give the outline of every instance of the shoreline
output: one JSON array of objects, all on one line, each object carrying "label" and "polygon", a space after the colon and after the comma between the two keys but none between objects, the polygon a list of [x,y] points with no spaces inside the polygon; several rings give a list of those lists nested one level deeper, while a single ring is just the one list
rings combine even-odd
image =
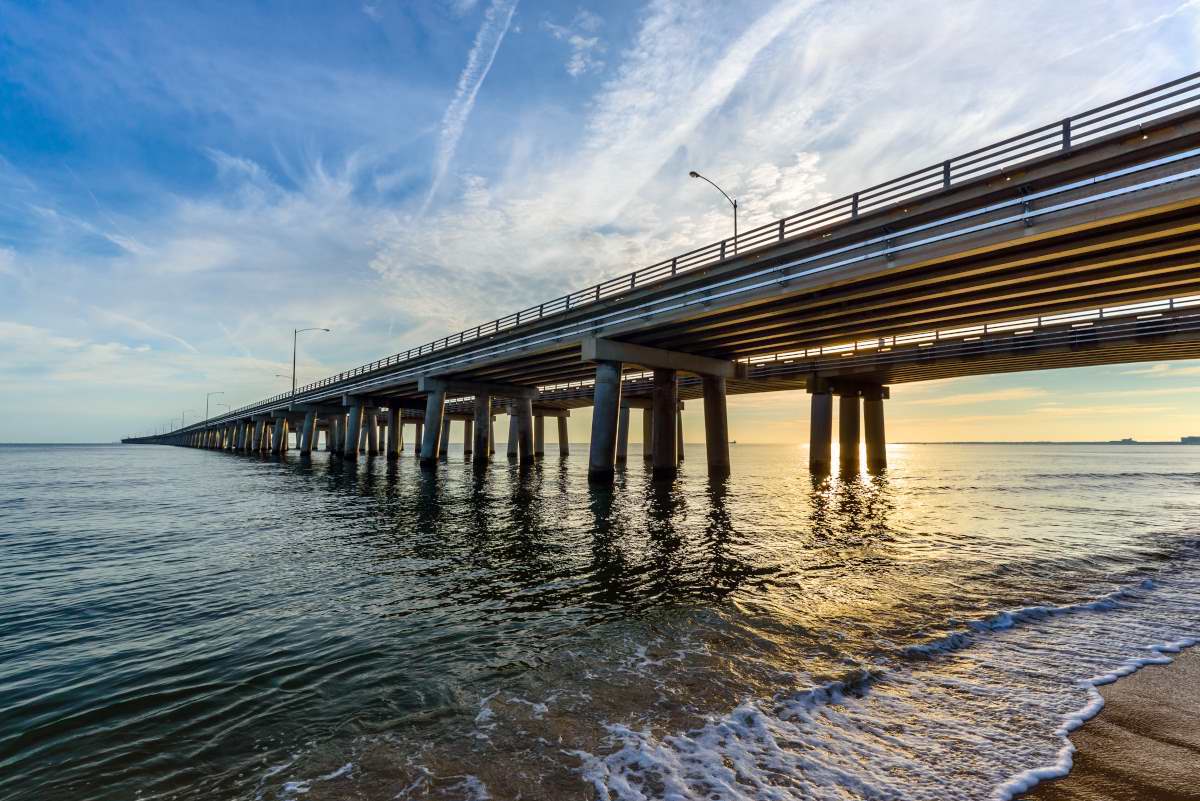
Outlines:
[{"label": "shoreline", "polygon": [[1176,801],[1200,798],[1200,731],[1195,722],[1200,716],[1200,650],[1192,640],[1151,648],[1153,655],[1109,675],[1092,679],[1093,702],[1063,724],[1070,741],[1061,750],[1058,764],[1016,776],[1010,783],[1015,801]]}]

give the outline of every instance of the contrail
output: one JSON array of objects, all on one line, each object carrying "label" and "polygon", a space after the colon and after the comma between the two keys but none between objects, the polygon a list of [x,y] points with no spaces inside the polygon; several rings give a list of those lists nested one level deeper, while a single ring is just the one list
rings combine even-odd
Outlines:
[{"label": "contrail", "polygon": [[491,67],[500,46],[510,26],[518,0],[493,0],[485,14],[484,21],[476,36],[465,66],[460,76],[454,97],[444,115],[441,128],[441,137],[434,167],[434,177],[421,209],[422,216],[438,190],[452,160],[476,100],[476,96]]}]

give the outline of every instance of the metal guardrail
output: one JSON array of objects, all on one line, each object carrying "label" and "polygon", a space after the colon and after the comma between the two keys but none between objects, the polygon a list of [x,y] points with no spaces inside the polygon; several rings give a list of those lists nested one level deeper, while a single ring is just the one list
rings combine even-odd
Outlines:
[{"label": "metal guardrail", "polygon": [[363,375],[392,367],[445,349],[488,338],[560,314],[627,294],[633,290],[720,262],[732,256],[768,246],[873,212],[1016,166],[1031,159],[1063,151],[1123,130],[1137,130],[1149,123],[1185,109],[1200,109],[1200,71],[1081,113],[946,160],[766,224],[673,257],[540,304],[357,367],[286,392],[235,409],[222,417],[244,413]]}]

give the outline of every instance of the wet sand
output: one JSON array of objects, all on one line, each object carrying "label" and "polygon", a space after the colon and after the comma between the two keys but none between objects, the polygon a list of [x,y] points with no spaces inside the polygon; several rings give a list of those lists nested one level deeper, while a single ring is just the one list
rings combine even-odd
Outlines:
[{"label": "wet sand", "polygon": [[1200,798],[1200,648],[1193,648],[1177,656],[1170,665],[1148,665],[1134,674],[1099,688],[1106,702],[1102,711],[1070,736],[1077,749],[1069,776],[1041,783],[1022,798],[1026,801],[1180,801]]}]

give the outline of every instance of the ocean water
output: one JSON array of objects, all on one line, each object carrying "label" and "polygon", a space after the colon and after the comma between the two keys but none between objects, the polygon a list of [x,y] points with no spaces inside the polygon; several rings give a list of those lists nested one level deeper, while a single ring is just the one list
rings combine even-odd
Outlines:
[{"label": "ocean water", "polygon": [[0,799],[145,799],[1006,799],[1070,766],[1067,732],[1100,707],[1095,685],[1191,644],[1200,630],[1200,447],[1071,445],[895,445],[887,475],[811,479],[803,446],[733,446],[733,476],[710,482],[700,447],[691,447],[677,482],[652,483],[637,451],[611,491],[587,486],[585,446],[522,470],[503,460],[478,473],[455,452],[436,472],[422,472],[409,450],[400,461],[252,457],[158,446],[0,447]]}]

